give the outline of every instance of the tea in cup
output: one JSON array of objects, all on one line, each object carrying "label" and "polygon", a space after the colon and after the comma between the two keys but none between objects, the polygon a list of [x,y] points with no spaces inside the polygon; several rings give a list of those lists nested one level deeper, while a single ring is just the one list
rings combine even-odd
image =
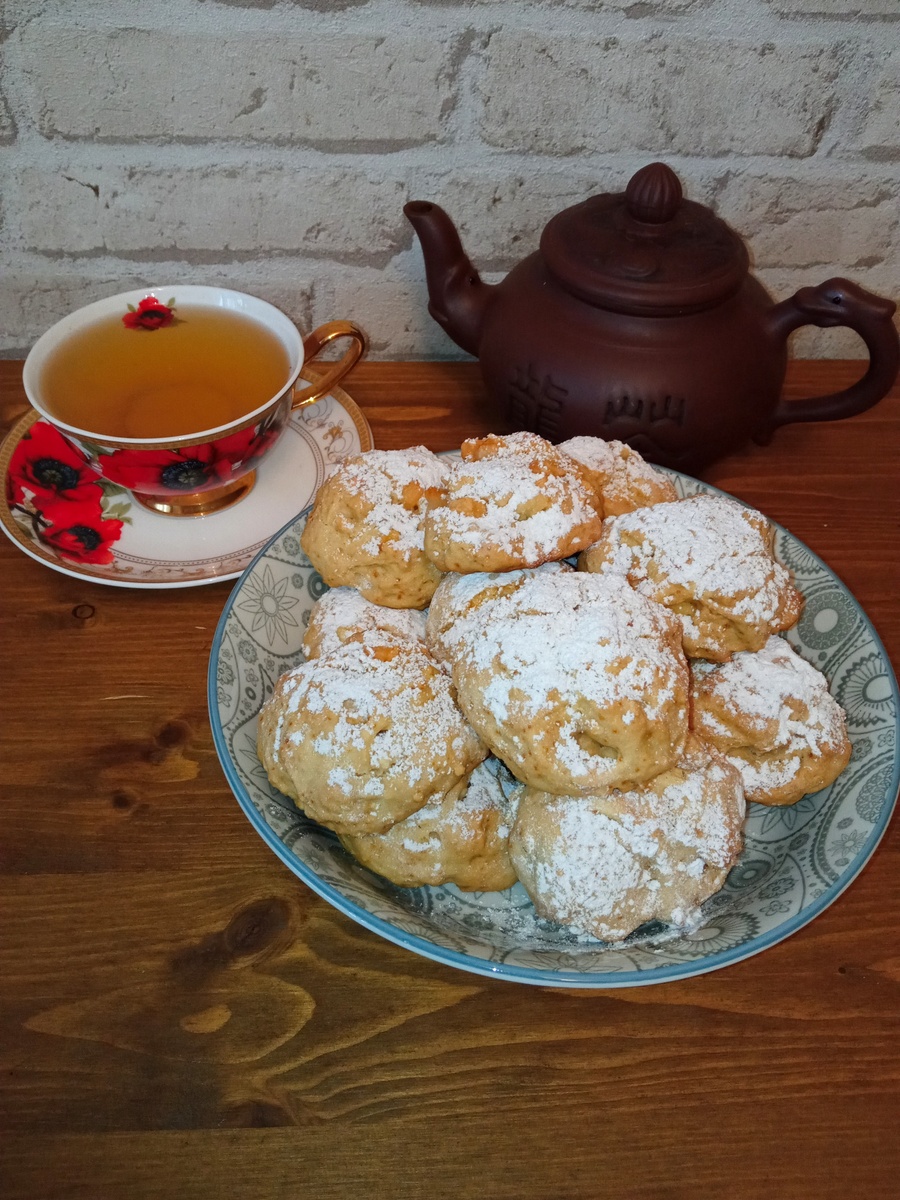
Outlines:
[{"label": "tea in cup", "polygon": [[[293,409],[313,403],[333,388],[360,358],[367,346],[364,333],[350,321],[333,321],[304,337],[286,315],[266,302],[235,290],[194,285],[174,285],[120,294],[83,307],[58,322],[39,338],[24,361],[24,389],[33,407],[87,458],[87,465],[106,481],[127,488],[141,505],[167,515],[205,515],[238,501],[252,489],[257,466],[281,435]],[[325,364],[315,383],[299,389],[295,384],[304,365],[338,337],[351,340],[340,360]]]}]

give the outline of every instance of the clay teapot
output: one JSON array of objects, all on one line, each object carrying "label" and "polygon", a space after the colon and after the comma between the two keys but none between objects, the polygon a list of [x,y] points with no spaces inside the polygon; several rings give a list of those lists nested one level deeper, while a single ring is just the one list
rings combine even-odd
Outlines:
[{"label": "clay teapot", "polygon": [[[496,285],[485,285],[465,254],[452,221],[437,204],[412,200],[403,210],[422,241],[431,314],[460,347],[478,357],[488,392],[497,400],[513,428],[533,430],[555,443],[580,433],[625,441],[654,462],[691,473],[751,439],[765,443],[777,427],[793,422],[839,419],[864,411],[886,394],[897,376],[900,346],[892,318],[896,305],[837,277],[776,303],[749,271],[749,256],[741,237],[707,207],[683,198],[678,176],[664,163],[653,163],[634,174],[624,193],[597,195],[554,216],[542,231],[539,248]],[[821,327],[847,326],[862,336],[870,355],[868,371],[859,382],[839,393],[787,403],[781,400],[789,333],[806,323]]]}]

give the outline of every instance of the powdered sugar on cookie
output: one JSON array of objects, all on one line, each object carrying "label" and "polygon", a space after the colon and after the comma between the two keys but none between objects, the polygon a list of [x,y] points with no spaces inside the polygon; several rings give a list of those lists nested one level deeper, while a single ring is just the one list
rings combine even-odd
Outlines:
[{"label": "powdered sugar on cookie", "polygon": [[762,803],[789,803],[830,783],[848,762],[850,750],[844,713],[829,691],[826,678],[819,671],[797,654],[784,639],[772,636],[759,652],[736,654],[731,661],[695,677],[692,691],[697,733],[721,749],[740,772],[749,798]]},{"label": "powdered sugar on cookie", "polygon": [[604,516],[618,515],[644,506],[676,500],[678,495],[673,483],[665,474],[654,469],[639,453],[620,441],[588,436],[578,436],[559,444],[558,449],[570,455],[586,468],[591,483],[599,498]]},{"label": "powdered sugar on cookie", "polygon": [[773,557],[771,527],[760,514],[722,496],[702,495],[642,509],[605,521],[600,541],[583,554],[580,565],[583,570],[622,574],[635,589],[671,608],[683,621],[686,651],[693,656],[727,659],[734,650],[758,649],[771,633],[791,627],[798,618],[803,604],[787,570]]},{"label": "powdered sugar on cookie", "polygon": [[385,540],[402,553],[412,554],[424,548],[423,524],[429,493],[436,495],[443,485],[448,466],[422,445],[405,450],[370,451],[354,460],[348,461],[342,474],[343,484],[347,491],[363,500],[367,508],[367,520],[373,531],[373,538],[366,547],[377,554]]},{"label": "powdered sugar on cookie", "polygon": [[440,579],[440,573],[424,554],[424,520],[428,504],[439,496],[447,468],[443,461],[422,446],[400,451],[369,451],[343,461],[318,491],[300,541],[304,550],[329,587],[355,586],[371,602],[391,608],[425,608]]},{"label": "powdered sugar on cookie", "polygon": [[259,751],[264,764],[276,772],[280,785],[311,816],[339,832],[380,832],[417,810],[433,796],[442,795],[486,756],[487,750],[455,705],[448,677],[422,646],[372,631],[326,655],[308,661],[283,677],[260,716]]},{"label": "powdered sugar on cookie", "polygon": [[472,774],[441,797],[434,797],[415,813],[382,834],[342,837],[343,843],[360,861],[401,886],[436,885],[452,881],[465,890],[504,890],[516,881],[508,850],[510,807],[499,781],[500,764],[492,760],[476,767]]},{"label": "powdered sugar on cookie", "polygon": [[562,559],[589,545],[600,533],[601,521],[592,493],[575,462],[536,435],[514,434],[504,438],[487,438],[462,445],[463,461],[451,464],[443,501],[431,507],[425,522],[425,546],[428,557],[443,571],[459,572],[508,570]]},{"label": "powdered sugar on cookie", "polygon": [[698,855],[703,862],[717,867],[728,868],[735,862],[742,847],[742,829],[746,811],[745,797],[740,772],[722,755],[691,735],[679,763],[640,788],[627,792],[610,792],[607,801],[609,811],[630,813],[637,819],[648,820],[657,826],[665,840],[687,848]]},{"label": "powdered sugar on cookie", "polygon": [[506,594],[517,589],[529,574],[552,575],[562,571],[571,572],[572,568],[568,564],[555,562],[544,564],[530,572],[523,569],[503,572],[459,574],[451,573],[445,574],[435,593],[428,611],[426,623],[426,644],[439,661],[448,662],[453,660],[461,640],[466,638],[470,629],[477,629],[483,622],[491,605]]},{"label": "powdered sugar on cookie", "polygon": [[424,643],[426,616],[420,610],[388,608],[368,601],[355,588],[339,587],[327,590],[313,606],[303,641],[302,651],[309,658],[324,654],[350,641],[360,641],[368,633],[389,633],[412,642]]},{"label": "powdered sugar on cookie", "polygon": [[626,779],[648,778],[672,763],[682,749],[687,725],[687,667],[680,649],[676,623],[665,610],[623,587],[617,580],[571,573],[524,572],[489,604],[461,617],[453,632],[455,655],[452,669],[461,707],[482,737],[520,779],[553,792],[577,792]]}]

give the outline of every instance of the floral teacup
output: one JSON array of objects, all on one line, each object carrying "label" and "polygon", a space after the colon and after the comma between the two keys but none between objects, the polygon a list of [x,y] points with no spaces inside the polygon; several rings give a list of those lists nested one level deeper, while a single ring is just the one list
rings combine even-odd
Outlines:
[{"label": "floral teacup", "polygon": [[[61,433],[74,453],[66,468],[72,472],[71,491],[92,474],[131,492],[138,503],[166,515],[195,516],[212,513],[242,498],[252,488],[257,466],[282,433],[293,409],[315,402],[337,384],[364,353],[366,335],[350,321],[334,321],[321,326],[304,338],[290,319],[271,304],[246,294],[216,287],[170,285],[123,293],[81,308],[51,327],[33,346],[24,364],[23,381],[28,399],[44,420]],[[176,437],[161,438],[108,436],[104,431],[81,428],[61,418],[47,398],[43,376],[50,357],[71,338],[115,317],[138,337],[164,337],[169,325],[190,321],[192,312],[213,307],[236,313],[264,327],[282,345],[285,366],[271,395],[237,419]],[[339,361],[324,364],[314,383],[301,389],[295,385],[303,366],[333,340],[346,337],[351,343]],[[34,482],[67,498],[67,477]],[[59,471],[62,460],[58,455],[33,463],[33,471]]]}]

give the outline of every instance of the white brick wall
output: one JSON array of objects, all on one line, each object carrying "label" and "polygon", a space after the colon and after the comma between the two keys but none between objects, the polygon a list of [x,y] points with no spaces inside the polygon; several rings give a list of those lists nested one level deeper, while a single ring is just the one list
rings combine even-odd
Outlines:
[{"label": "white brick wall", "polygon": [[[158,0],[138,6],[130,0],[6,0],[0,27],[0,356],[20,356],[47,326],[78,304],[130,287],[182,281],[224,283],[269,298],[305,327],[336,317],[353,317],[370,332],[373,358],[464,357],[427,315],[422,256],[401,210],[408,198],[436,199],[454,216],[475,264],[493,281],[534,248],[544,223],[559,209],[600,191],[620,191],[636,168],[661,157],[679,172],[689,197],[710,204],[747,238],[755,269],[777,299],[838,273],[900,300],[900,0]],[[793,353],[855,357],[863,348],[853,333],[808,329],[794,336]]]},{"label": "white brick wall", "polygon": [[389,32],[382,36],[359,35],[348,29],[340,35],[305,39],[300,29],[268,34],[194,32],[186,36],[163,29],[82,30],[71,26],[39,22],[24,25],[17,45],[38,131],[47,138],[133,141],[137,139],[217,140],[390,150],[439,140],[443,125],[443,109],[449,98],[454,37],[436,44],[429,38]]},{"label": "white brick wall", "polygon": [[838,71],[838,56],[833,46],[821,43],[758,46],[717,36],[673,38],[669,32],[638,40],[571,35],[566,37],[501,32],[490,39],[478,92],[482,99],[481,131],[485,141],[496,148],[546,155],[642,151],[652,156],[681,155],[719,157],[730,154],[805,157],[815,153],[821,134],[819,112],[833,104],[833,90]]}]

